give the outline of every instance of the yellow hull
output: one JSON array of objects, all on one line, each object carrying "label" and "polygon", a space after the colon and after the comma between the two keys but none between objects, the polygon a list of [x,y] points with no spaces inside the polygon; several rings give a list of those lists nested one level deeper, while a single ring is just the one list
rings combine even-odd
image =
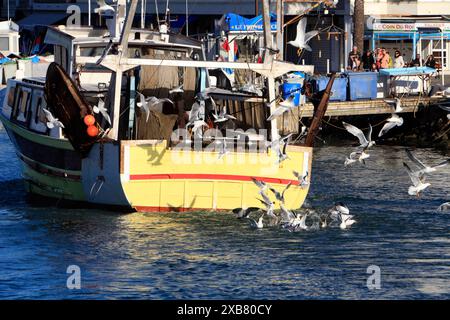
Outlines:
[{"label": "yellow hull", "polygon": [[[271,152],[230,152],[220,159],[217,151],[205,151],[177,150],[166,148],[166,141],[122,141],[120,170],[122,186],[127,199],[132,207],[140,211],[181,211],[214,210],[230,210],[238,208],[257,207],[263,207],[260,201],[257,186],[252,182],[251,178],[265,181],[277,190],[281,192],[289,182],[293,185],[285,192],[285,206],[289,209],[296,209],[302,206],[309,189],[309,184],[303,188],[298,185],[298,181],[292,173],[296,171],[303,175],[308,173],[308,182],[311,175],[312,148],[306,147],[288,146],[287,151],[289,158],[280,164],[276,164],[276,155]],[[279,209],[279,205],[271,191],[268,193]]]}]

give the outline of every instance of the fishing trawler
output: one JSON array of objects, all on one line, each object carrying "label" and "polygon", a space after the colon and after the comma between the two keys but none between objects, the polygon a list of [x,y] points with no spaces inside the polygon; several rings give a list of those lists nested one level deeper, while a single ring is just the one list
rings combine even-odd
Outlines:
[{"label": "fishing trawler", "polygon": [[[312,72],[312,66],[300,66],[279,61],[274,58],[275,50],[265,50],[264,63],[250,63],[205,61],[201,42],[169,31],[163,23],[157,31],[131,28],[138,1],[118,0],[116,8],[108,8],[108,29],[102,30],[84,27],[49,27],[45,42],[54,46],[55,62],[49,66],[46,78],[9,79],[0,117],[15,148],[23,168],[23,178],[28,192],[41,197],[151,212],[160,211],[226,210],[263,206],[258,198],[258,188],[252,180],[264,181],[281,193],[290,184],[284,195],[286,209],[296,209],[301,207],[308,193],[311,174],[312,143],[301,146],[284,143],[278,132],[277,117],[267,121],[270,131],[265,135],[252,128],[244,127],[245,131],[236,128],[245,115],[239,108],[239,101],[253,101],[266,120],[277,108],[276,80],[292,71]],[[242,70],[256,74],[264,85],[264,97],[215,87],[208,73],[210,69]],[[293,175],[294,170],[303,179],[303,183]],[[228,121],[223,120],[228,108]],[[322,104],[327,102],[325,94]]]}]

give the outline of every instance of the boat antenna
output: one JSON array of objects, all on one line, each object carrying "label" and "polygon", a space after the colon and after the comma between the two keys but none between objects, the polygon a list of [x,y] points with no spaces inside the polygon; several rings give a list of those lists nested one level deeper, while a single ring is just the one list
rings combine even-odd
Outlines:
[{"label": "boat antenna", "polygon": [[160,25],[159,16],[159,10],[157,0],[155,0],[155,4],[156,10],[157,22],[158,28],[159,30],[159,23]]},{"label": "boat antenna", "polygon": [[188,4],[188,0],[186,0],[185,6],[186,10],[186,35],[188,38],[189,34],[189,17]]},{"label": "boat antenna", "polygon": [[168,23],[169,23],[170,16],[169,15],[170,10],[169,7],[169,0],[166,0],[166,4],[165,17],[165,22]]}]

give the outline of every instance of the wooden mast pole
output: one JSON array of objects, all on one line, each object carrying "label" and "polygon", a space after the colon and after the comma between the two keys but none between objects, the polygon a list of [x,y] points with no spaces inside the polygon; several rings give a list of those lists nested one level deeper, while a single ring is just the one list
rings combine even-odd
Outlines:
[{"label": "wooden mast pole", "polygon": [[[264,53],[264,64],[269,65],[273,64],[273,39],[271,30],[270,11],[270,0],[262,0],[264,35],[265,52]],[[270,106],[270,110],[271,114],[275,111],[276,107],[276,103],[275,102],[276,98],[275,85],[275,77],[270,73],[267,77],[268,83],[268,97]],[[273,119],[271,122],[271,140],[273,141],[279,138],[277,123],[277,119]]]},{"label": "wooden mast pole", "polygon": [[321,100],[317,108],[314,112],[313,118],[306,138],[305,145],[309,147],[313,147],[315,138],[320,128],[321,123],[324,116],[326,112],[328,105],[329,98],[331,94],[331,91],[336,75],[337,74],[333,73],[321,98]]}]

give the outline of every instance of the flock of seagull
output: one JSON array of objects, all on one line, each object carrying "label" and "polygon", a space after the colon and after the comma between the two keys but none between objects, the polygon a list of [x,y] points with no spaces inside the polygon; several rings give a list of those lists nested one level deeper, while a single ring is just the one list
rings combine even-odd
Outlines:
[{"label": "flock of seagull", "polygon": [[[355,223],[356,221],[346,205],[341,202],[337,202],[334,206],[324,213],[319,213],[315,210],[309,207],[305,210],[300,211],[288,210],[285,206],[285,192],[291,187],[292,183],[288,183],[281,193],[264,181],[252,178],[252,180],[259,190],[258,193],[262,199],[257,198],[265,207],[264,211],[256,207],[246,208],[241,208],[234,211],[238,219],[247,219],[252,229],[261,229],[266,226],[273,227],[279,226],[284,229],[290,232],[295,232],[309,230],[316,230],[326,228],[335,224],[342,229],[346,229]],[[293,175],[298,179],[298,187],[304,188],[309,184],[308,180],[308,171],[304,176],[295,171],[293,171]],[[275,202],[270,199],[268,192],[272,193],[279,204],[281,211],[275,212]],[[252,218],[255,214],[258,218]],[[264,224],[264,218],[268,220]]]},{"label": "flock of seagull", "polygon": [[[426,182],[426,176],[434,172],[438,169],[445,166],[450,163],[450,158],[447,159],[435,165],[427,165],[417,158],[409,149],[405,149],[405,151],[407,156],[417,168],[412,169],[406,162],[402,163],[412,183],[408,190],[409,195],[420,197],[423,191],[431,185],[430,183]],[[344,166],[347,166],[357,162],[365,164],[365,160],[370,157],[368,150],[376,144],[372,139],[372,127],[369,123],[369,129],[367,135],[364,134],[362,130],[350,124],[343,122],[343,125],[346,130],[359,139],[359,144],[353,152],[345,159]],[[395,109],[393,113],[381,130],[378,136],[380,137],[388,131],[396,126],[399,126],[403,124],[403,119],[396,114],[402,111],[400,99],[397,98],[386,102],[392,104]],[[450,202],[445,202],[436,210],[440,212],[446,211],[450,209]]]}]

